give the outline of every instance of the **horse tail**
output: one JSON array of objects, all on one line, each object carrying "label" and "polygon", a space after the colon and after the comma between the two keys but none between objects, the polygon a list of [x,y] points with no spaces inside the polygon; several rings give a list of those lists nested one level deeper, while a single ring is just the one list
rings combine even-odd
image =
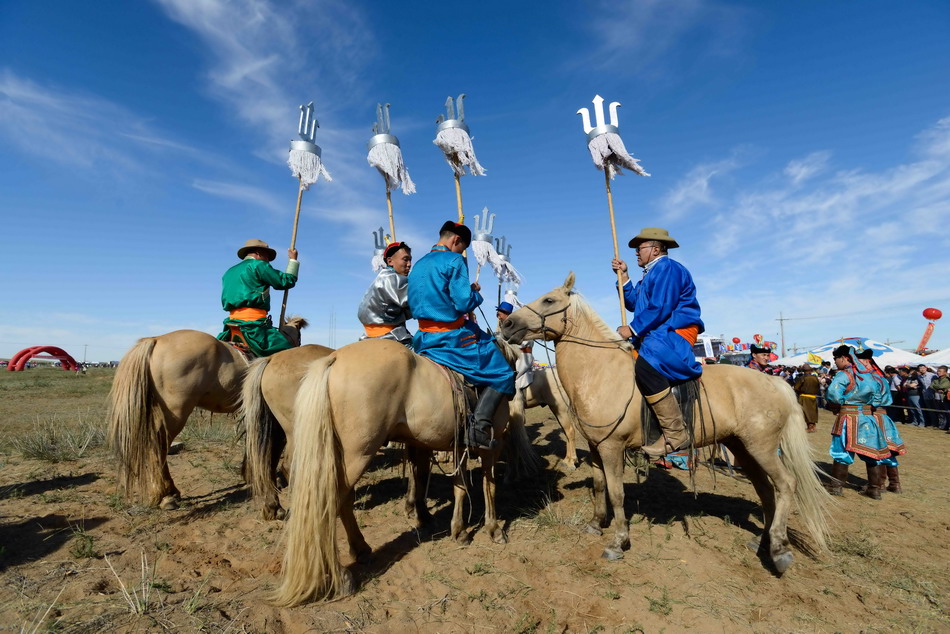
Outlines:
[{"label": "horse tail", "polygon": [[164,447],[160,446],[160,434],[154,423],[153,385],[150,376],[149,367],[150,357],[157,341],[156,336],[139,339],[136,344],[122,359],[117,370],[109,396],[108,413],[109,427],[107,441],[118,462],[118,486],[125,495],[135,497],[150,505],[156,505],[160,502],[157,492],[161,490]]},{"label": "horse tail", "polygon": [[261,386],[264,373],[268,367],[269,357],[264,357],[253,362],[247,372],[242,391],[242,403],[240,417],[244,422],[245,430],[245,479],[251,488],[253,496],[256,500],[266,500],[277,495],[272,469],[273,463],[273,434],[275,418],[263,397]]},{"label": "horse tail", "polygon": [[811,446],[808,441],[802,410],[792,389],[784,384],[783,394],[788,403],[789,411],[779,444],[781,460],[785,467],[790,470],[796,482],[795,495],[801,517],[819,549],[826,550],[829,533],[829,507],[832,501],[829,495],[818,479],[818,469],[813,459]]},{"label": "horse tail", "polygon": [[342,593],[345,575],[340,563],[336,545],[336,527],[341,498],[340,489],[344,480],[341,451],[333,421],[329,390],[330,369],[336,358],[335,353],[311,364],[302,382],[295,401],[294,446],[291,469],[291,497],[290,517],[286,531],[286,548],[283,562],[281,583],[270,599],[275,605],[287,607],[297,605],[310,600],[323,600]]}]

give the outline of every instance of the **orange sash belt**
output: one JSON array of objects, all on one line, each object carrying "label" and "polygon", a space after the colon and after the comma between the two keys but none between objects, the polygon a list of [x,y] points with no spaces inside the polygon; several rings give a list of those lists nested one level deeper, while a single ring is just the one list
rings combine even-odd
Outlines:
[{"label": "orange sash belt", "polygon": [[697,341],[699,332],[698,325],[692,325],[687,327],[679,329],[675,329],[675,332],[680,335],[690,343],[690,345],[694,345]]},{"label": "orange sash belt", "polygon": [[418,319],[419,329],[424,332],[437,333],[448,332],[462,327],[465,321],[464,317],[461,317],[456,320],[451,322],[445,322],[422,319]]},{"label": "orange sash belt", "polygon": [[268,311],[264,309],[256,308],[239,308],[229,312],[229,318],[244,321],[253,321],[267,317]]},{"label": "orange sash belt", "polygon": [[385,335],[394,330],[396,326],[391,324],[364,324],[364,329],[368,337],[377,337]]}]

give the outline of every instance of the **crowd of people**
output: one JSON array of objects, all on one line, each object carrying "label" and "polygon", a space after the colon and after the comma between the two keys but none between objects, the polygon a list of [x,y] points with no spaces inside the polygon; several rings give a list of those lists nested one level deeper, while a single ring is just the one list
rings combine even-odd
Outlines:
[{"label": "crowd of people", "polygon": [[[923,364],[913,367],[904,367],[885,366],[883,372],[890,388],[893,403],[886,407],[887,415],[896,422],[921,427],[928,427],[950,432],[950,401],[947,396],[950,391],[950,376],[947,365],[932,367]],[[825,393],[837,370],[831,367],[831,362],[823,362],[820,367],[813,369],[809,367],[807,371],[814,371],[818,379],[821,390],[817,400],[818,408],[827,408]],[[801,367],[771,366],[765,371],[786,381],[795,388],[807,370]]]}]

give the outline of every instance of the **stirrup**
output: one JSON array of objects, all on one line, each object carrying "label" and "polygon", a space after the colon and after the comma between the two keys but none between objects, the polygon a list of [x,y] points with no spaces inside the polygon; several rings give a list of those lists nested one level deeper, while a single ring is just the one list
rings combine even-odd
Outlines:
[{"label": "stirrup", "polygon": [[493,428],[487,430],[477,427],[474,423],[466,429],[465,445],[471,448],[475,448],[479,449],[492,450],[496,448],[497,442],[493,436]]}]

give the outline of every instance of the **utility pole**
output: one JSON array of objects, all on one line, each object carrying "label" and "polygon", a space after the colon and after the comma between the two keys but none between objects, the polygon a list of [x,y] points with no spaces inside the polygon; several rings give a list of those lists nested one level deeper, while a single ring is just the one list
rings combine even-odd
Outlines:
[{"label": "utility pole", "polygon": [[85,366],[87,358],[87,352],[88,344],[84,344],[83,367],[84,366]]},{"label": "utility pole", "polygon": [[781,343],[782,355],[783,359],[786,355],[786,352],[784,334],[784,323],[787,319],[784,318],[782,313],[780,310],[780,317],[776,320],[780,322]]}]

